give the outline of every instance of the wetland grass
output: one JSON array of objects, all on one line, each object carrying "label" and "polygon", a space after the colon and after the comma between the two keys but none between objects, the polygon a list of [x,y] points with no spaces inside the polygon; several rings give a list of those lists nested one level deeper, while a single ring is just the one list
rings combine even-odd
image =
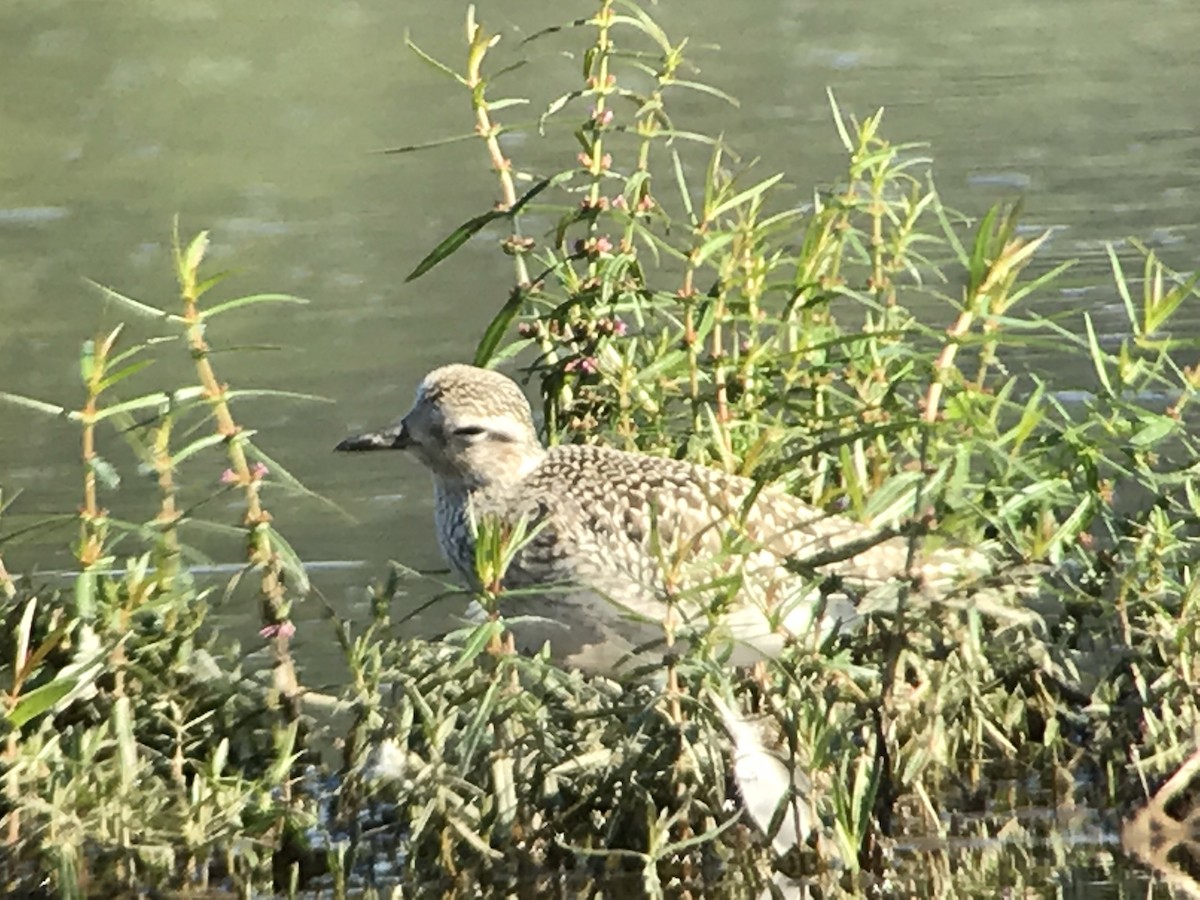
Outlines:
[{"label": "wetland grass", "polygon": [[[512,286],[479,340],[474,362],[529,372],[550,442],[593,442],[683,458],[784,486],[814,506],[896,529],[915,549],[944,541],[981,548],[994,563],[990,582],[934,604],[903,603],[843,639],[799,643],[750,672],[725,666],[721,641],[696,634],[645,678],[591,678],[506,649],[502,575],[516,534],[479,541],[484,620],[434,643],[411,639],[396,625],[413,572],[399,566],[371,590],[372,618],[335,624],[351,676],[339,700],[349,725],[310,703],[290,649],[290,605],[307,592],[307,574],[265,508],[261,487],[303,491],[236,412],[247,395],[219,381],[209,349],[225,312],[295,298],[266,295],[211,301],[219,279],[202,274],[206,236],[175,246],[181,298],[168,309],[103,292],[161,329],[162,338],[123,346],[120,328],[84,344],[77,409],[6,393],[4,399],[80,429],[82,503],[75,520],[78,572],[69,591],[0,570],[0,719],[4,724],[1,881],[8,895],[434,896],[443,894],[748,896],[784,888],[796,895],[977,896],[1045,890],[1060,869],[1116,876],[1105,833],[1166,786],[1125,832],[1132,842],[1152,815],[1186,846],[1197,734],[1198,452],[1196,437],[1197,341],[1175,326],[1197,286],[1139,247],[1140,262],[1109,252],[1126,333],[1102,341],[1089,314],[1044,316],[1036,305],[1063,270],[1043,267],[1013,208],[997,207],[973,223],[942,205],[919,147],[887,142],[879,113],[859,121],[830,103],[848,165],[805,195],[741,162],[728,140],[691,133],[672,113],[680,93],[723,96],[697,80],[684,53],[638,5],[600,0],[586,19],[529,38],[584,49],[582,81],[544,103],[537,126],[563,155],[559,172],[531,172],[505,153],[505,119],[523,98],[493,98],[514,63],[470,14],[462,73],[416,51],[459,84],[502,199],[436,245],[410,277],[442,264],[486,227],[504,223]],[[240,535],[244,567],[228,591],[258,605],[268,662],[254,671],[208,618],[207,591],[190,572],[189,533],[213,517],[213,497],[241,498],[238,518],[212,524]],[[777,859],[768,816],[745,817],[729,753],[732,712],[761,730],[814,826],[808,840]],[[1023,365],[1032,348],[1079,357],[1095,377],[1073,393]],[[157,506],[150,518],[119,519],[129,488],[118,473],[140,468],[153,482]],[[149,389],[148,360],[186,347],[195,380]],[[1179,858],[1156,848],[1144,856],[1174,880],[1189,877]],[[314,748],[340,742],[342,766],[323,767]]]}]

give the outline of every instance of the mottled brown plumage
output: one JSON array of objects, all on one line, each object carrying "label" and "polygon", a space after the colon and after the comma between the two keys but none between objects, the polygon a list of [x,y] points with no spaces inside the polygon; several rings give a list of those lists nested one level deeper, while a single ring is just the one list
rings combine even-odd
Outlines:
[{"label": "mottled brown plumage", "polygon": [[457,575],[476,588],[475,541],[480,521],[527,522],[533,533],[505,573],[503,607],[507,616],[543,616],[545,623],[522,623],[515,628],[520,645],[536,648],[549,639],[555,657],[594,670],[611,670],[632,650],[662,640],[668,614],[677,628],[711,624],[733,645],[737,662],[777,653],[786,637],[806,637],[818,625],[821,633],[854,616],[853,605],[884,606],[904,582],[927,594],[944,594],[962,575],[986,572],[986,558],[966,549],[941,549],[916,557],[916,579],[905,579],[911,542],[898,536],[882,540],[876,531],[845,517],[828,515],[769,484],[756,493],[751,480],[687,462],[590,446],[543,447],[537,437],[529,405],[516,383],[498,373],[461,364],[430,371],[419,388],[413,409],[394,428],[342,441],[338,450],[407,448],[429,468],[434,477],[436,534],[442,551]]}]

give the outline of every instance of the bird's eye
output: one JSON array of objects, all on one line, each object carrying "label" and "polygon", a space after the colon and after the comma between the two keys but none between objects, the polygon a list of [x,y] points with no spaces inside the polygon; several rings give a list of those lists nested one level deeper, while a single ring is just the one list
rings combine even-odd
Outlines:
[{"label": "bird's eye", "polygon": [[462,426],[453,430],[454,435],[458,437],[474,437],[484,434],[486,430],[484,427],[478,425]]}]

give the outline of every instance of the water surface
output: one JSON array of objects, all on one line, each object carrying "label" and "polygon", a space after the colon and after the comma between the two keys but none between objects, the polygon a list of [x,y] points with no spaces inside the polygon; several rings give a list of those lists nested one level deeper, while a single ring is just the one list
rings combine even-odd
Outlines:
[{"label": "water surface", "polygon": [[[241,413],[265,449],[354,520],[316,503],[267,495],[278,522],[303,558],[323,563],[312,579],[338,613],[362,616],[361,584],[393,557],[418,567],[437,567],[426,478],[413,462],[387,453],[348,460],[329,451],[344,434],[402,413],[420,376],[435,364],[468,358],[489,316],[505,298],[512,270],[486,241],[474,241],[451,263],[410,285],[402,278],[438,239],[494,202],[496,187],[477,141],[419,154],[385,157],[372,150],[469,132],[473,121],[462,90],[403,48],[406,28],[430,51],[452,61],[460,51],[462,8],[454,3],[185,0],[164,3],[10,0],[0,20],[0,310],[0,389],[71,405],[78,398],[76,354],[81,339],[125,317],[83,281],[90,278],[152,303],[174,302],[168,238],[176,214],[185,232],[212,229],[212,265],[234,271],[229,292],[280,291],[307,297],[311,305],[241,312],[219,323],[219,345],[276,344],[283,349],[220,355],[219,374],[230,383],[310,392],[336,400],[331,404],[246,403]],[[946,203],[977,214],[998,197],[1024,196],[1030,226],[1057,228],[1044,263],[1078,257],[1084,262],[1047,302],[1088,308],[1113,329],[1119,324],[1103,246],[1135,235],[1180,269],[1191,266],[1200,218],[1200,53],[1200,5],[1189,0],[961,3],[783,0],[737,3],[693,0],[663,4],[655,13],[672,36],[690,35],[699,76],[741,99],[736,109],[699,94],[679,99],[674,112],[683,127],[727,134],[768,173],[785,169],[801,194],[839,174],[842,154],[831,122],[825,88],[858,117],[886,106],[885,132],[893,141],[928,141]],[[78,506],[77,433],[66,423],[8,407],[0,411],[0,487],[24,493],[5,522],[8,530]],[[570,36],[529,47],[530,64],[503,89],[546,101],[579,70]],[[300,607],[297,651],[315,681],[334,679],[337,667],[320,602]],[[483,6],[479,14],[510,46],[549,23],[546,5],[527,1]],[[11,570],[70,568],[64,536],[4,548]],[[562,166],[569,147],[528,140],[509,148],[530,168]],[[103,449],[128,472],[125,491],[137,495],[136,475],[119,440]],[[254,611],[226,610],[242,631],[252,631]],[[163,381],[186,370],[182,360],[156,367]],[[569,4],[558,16],[586,16],[589,4]],[[154,326],[135,322],[133,335],[153,334]],[[234,560],[234,544],[210,547]],[[189,476],[218,481],[218,468]]]}]

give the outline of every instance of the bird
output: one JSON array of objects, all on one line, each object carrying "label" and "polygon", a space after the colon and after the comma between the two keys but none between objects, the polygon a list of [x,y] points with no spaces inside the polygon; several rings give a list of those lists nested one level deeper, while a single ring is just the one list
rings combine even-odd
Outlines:
[{"label": "bird", "polygon": [[733,666],[778,656],[788,641],[826,637],[861,620],[867,610],[888,608],[900,594],[938,598],[991,571],[988,556],[972,548],[946,546],[926,550],[919,541],[810,506],[780,487],[687,461],[588,444],[542,445],[530,404],[518,383],[499,371],[453,363],[430,371],[419,384],[412,408],[394,425],[341,440],[336,451],[406,450],[430,471],[433,481],[435,530],[440,549],[453,571],[475,592],[483,587],[477,568],[476,543],[487,522],[522,536],[502,575],[499,602],[504,618],[519,620],[513,629],[519,649],[536,652],[549,642],[551,657],[569,666],[602,675],[620,671],[654,647],[690,647],[688,635],[703,632]]},{"label": "bird", "polygon": [[[782,488],[691,462],[588,444],[542,445],[528,399],[515,380],[497,371],[453,363],[430,371],[419,384],[411,410],[392,425],[341,440],[337,451],[407,450],[432,474],[436,541],[454,573],[475,593],[498,586],[484,583],[478,547],[496,525],[514,541],[499,579],[498,602],[521,650],[538,652],[548,645],[551,657],[570,668],[611,678],[656,649],[680,650],[697,632],[720,648],[726,665],[743,665],[779,655],[790,640],[824,639],[844,627],[852,630],[870,611],[892,609],[900,595],[940,599],[991,573],[990,557],[976,549],[948,546],[929,549],[910,538],[810,506]],[[770,728],[742,711],[733,696],[706,689],[708,704],[731,742],[730,766],[747,814],[780,855],[806,840],[817,825],[807,773],[770,748]]]}]

